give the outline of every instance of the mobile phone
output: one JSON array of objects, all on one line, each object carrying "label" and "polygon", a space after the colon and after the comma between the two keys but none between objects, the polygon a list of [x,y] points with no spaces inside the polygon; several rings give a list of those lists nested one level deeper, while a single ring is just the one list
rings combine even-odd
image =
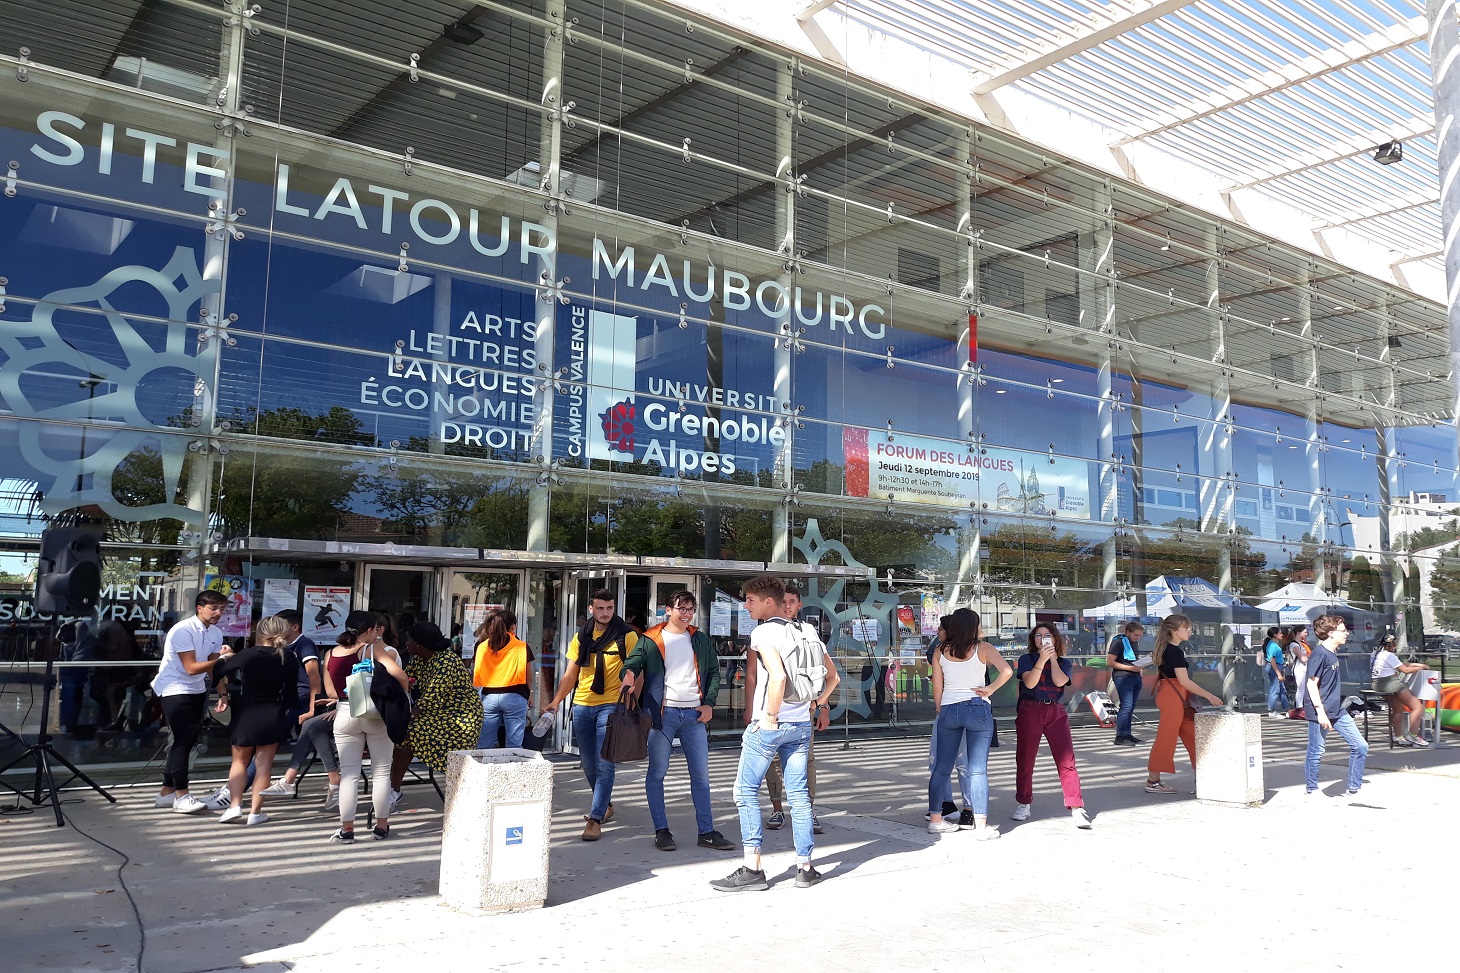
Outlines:
[{"label": "mobile phone", "polygon": [[1053,648],[1053,640],[1051,636],[1046,635],[1041,637],[1040,639],[1042,647],[1047,648]]}]

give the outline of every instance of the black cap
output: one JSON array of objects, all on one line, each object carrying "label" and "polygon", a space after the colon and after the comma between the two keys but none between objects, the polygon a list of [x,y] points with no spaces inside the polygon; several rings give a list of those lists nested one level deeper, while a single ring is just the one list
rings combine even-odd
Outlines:
[{"label": "black cap", "polygon": [[429,621],[418,621],[410,627],[407,633],[409,638],[416,643],[434,652],[443,651],[450,648],[452,642],[445,637],[437,625]]}]

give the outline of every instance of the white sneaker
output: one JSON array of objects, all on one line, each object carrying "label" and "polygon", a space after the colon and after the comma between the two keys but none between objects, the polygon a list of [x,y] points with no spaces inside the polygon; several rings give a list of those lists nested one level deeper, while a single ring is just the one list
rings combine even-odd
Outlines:
[{"label": "white sneaker", "polygon": [[1075,828],[1081,830],[1092,830],[1092,823],[1087,813],[1083,807],[1070,808],[1072,822]]},{"label": "white sneaker", "polygon": [[228,808],[231,803],[231,794],[228,785],[224,784],[217,789],[212,795],[202,801],[202,803],[208,810],[222,810]]},{"label": "white sneaker", "polygon": [[389,809],[386,817],[393,816],[403,799],[402,791],[398,789],[394,789],[390,790]]},{"label": "white sneaker", "polygon": [[1425,739],[1411,735],[1406,735],[1406,739],[1411,747],[1427,748],[1429,744]]},{"label": "white sneaker", "polygon": [[1013,812],[1011,818],[1016,821],[1024,821],[1029,819],[1031,815],[1031,805],[1026,803],[1019,803]]},{"label": "white sneaker", "polygon": [[178,813],[188,814],[197,813],[207,809],[207,805],[190,794],[186,794],[181,797],[176,798],[171,809]]},{"label": "white sneaker", "polygon": [[269,821],[269,816],[265,813],[260,812],[256,814],[250,813],[247,819],[247,825],[252,826],[261,825]]},{"label": "white sneaker", "polygon": [[1288,718],[1285,713],[1275,711],[1268,714],[1269,719],[1278,720],[1287,720]]},{"label": "white sneaker", "polygon": [[337,809],[339,805],[340,786],[336,784],[330,784],[328,787],[326,797],[322,806],[321,811],[327,811]]},{"label": "white sneaker", "polygon": [[229,807],[219,816],[218,823],[231,823],[236,821],[240,821],[245,817],[240,807]]},{"label": "white sneaker", "polygon": [[293,797],[297,795],[298,786],[298,782],[287,783],[284,778],[280,778],[261,792],[265,796],[284,796]]},{"label": "white sneaker", "polygon": [[927,828],[928,833],[935,834],[941,834],[957,832],[959,827],[956,821],[950,820],[946,818],[938,822],[929,821]]},{"label": "white sneaker", "polygon": [[175,792],[164,795],[158,795],[155,800],[154,805],[155,808],[173,808],[176,798]]}]

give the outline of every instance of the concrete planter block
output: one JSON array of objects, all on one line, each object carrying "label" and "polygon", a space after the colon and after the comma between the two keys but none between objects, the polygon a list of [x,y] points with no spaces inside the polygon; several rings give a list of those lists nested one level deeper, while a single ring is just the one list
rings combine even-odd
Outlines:
[{"label": "concrete planter block", "polygon": [[473,914],[535,909],[543,906],[547,895],[553,784],[552,766],[540,753],[523,749],[452,751],[448,757],[439,891],[448,906]]},{"label": "concrete planter block", "polygon": [[1197,712],[1195,723],[1197,767],[1196,776],[1197,798],[1203,802],[1242,806],[1260,806],[1265,798],[1262,747],[1262,719],[1260,715],[1221,711]]}]

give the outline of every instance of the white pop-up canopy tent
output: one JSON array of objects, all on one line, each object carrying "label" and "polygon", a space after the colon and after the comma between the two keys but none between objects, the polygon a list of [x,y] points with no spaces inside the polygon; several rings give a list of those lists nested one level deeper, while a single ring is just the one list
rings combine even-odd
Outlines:
[{"label": "white pop-up canopy tent", "polygon": [[[1222,621],[1238,624],[1258,624],[1272,620],[1271,610],[1249,606],[1234,595],[1224,591],[1204,578],[1161,575],[1146,584],[1147,616],[1162,618],[1174,613],[1184,614],[1198,621],[1214,622]],[[1115,601],[1082,612],[1085,617],[1106,619],[1135,618],[1139,614],[1135,597]]]},{"label": "white pop-up canopy tent", "polygon": [[1324,613],[1337,613],[1348,617],[1351,627],[1360,638],[1367,639],[1385,630],[1388,620],[1384,614],[1354,607],[1344,599],[1331,595],[1315,584],[1308,582],[1292,582],[1268,594],[1258,605],[1259,609],[1278,613],[1279,624],[1308,624]]}]

